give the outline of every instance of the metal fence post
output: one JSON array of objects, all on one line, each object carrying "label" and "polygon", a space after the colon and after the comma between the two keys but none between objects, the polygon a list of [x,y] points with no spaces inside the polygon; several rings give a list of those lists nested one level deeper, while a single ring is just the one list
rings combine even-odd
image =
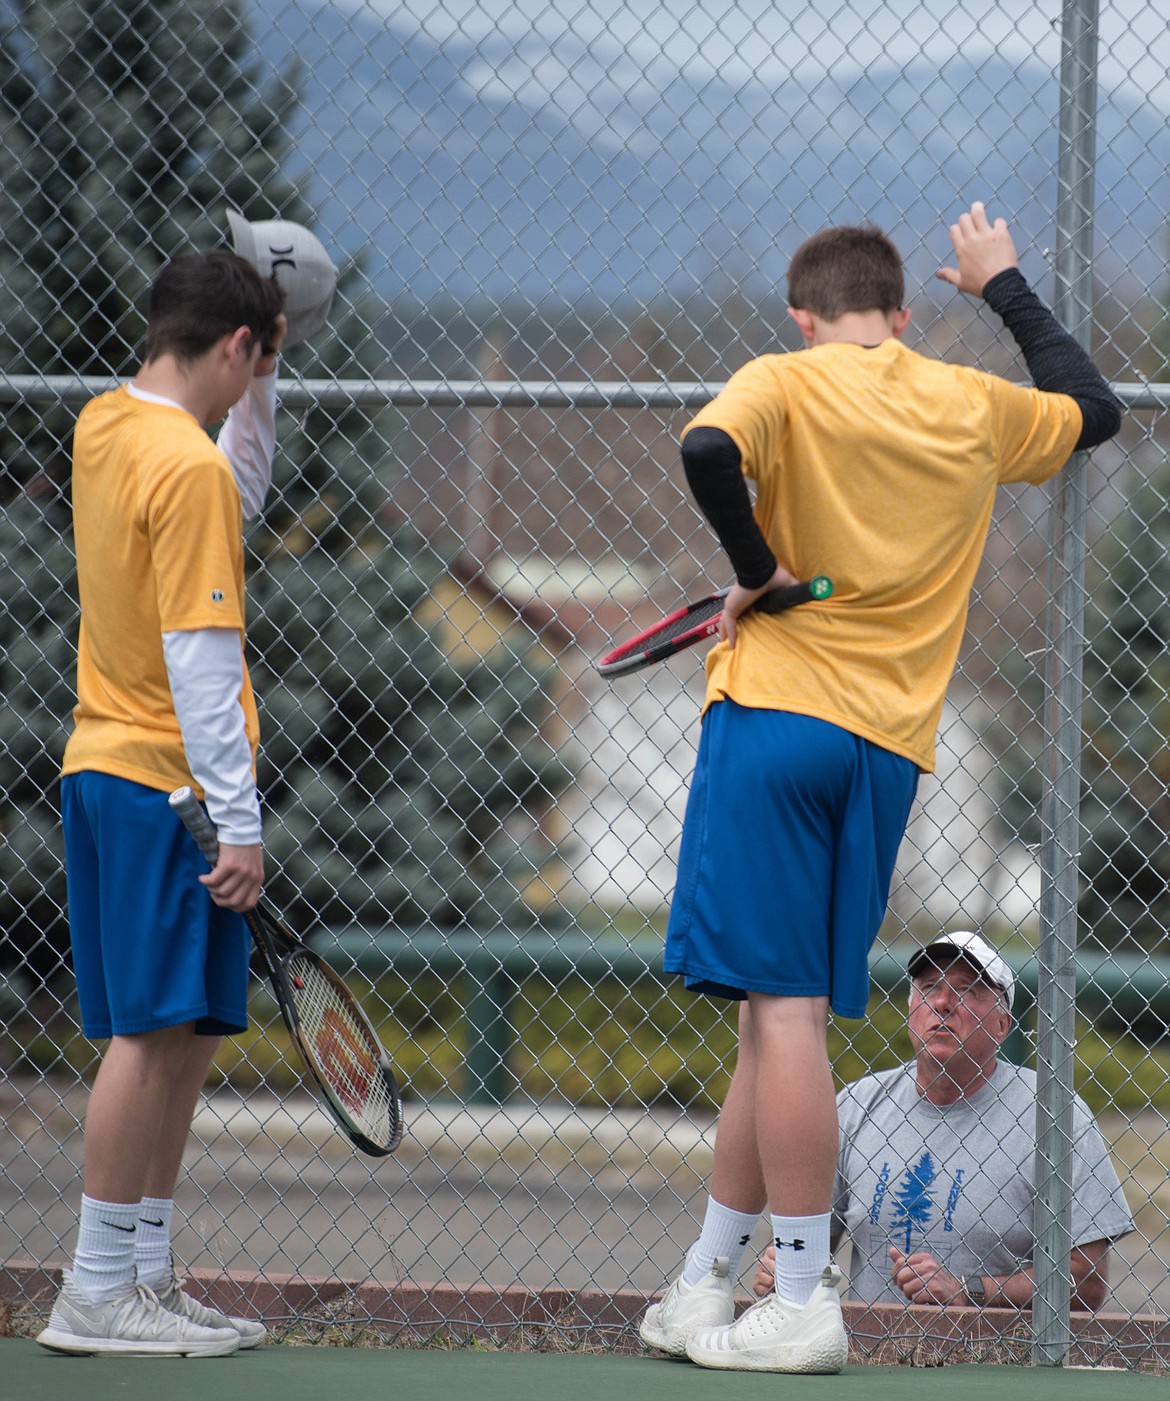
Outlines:
[{"label": "metal fence post", "polygon": [[[1078,881],[1080,834],[1079,802],[1085,585],[1086,456],[1078,452],[1057,480],[1053,503],[1050,581],[1046,769],[1043,821],[1041,920],[1037,1009],[1037,1184],[1033,1316],[1033,1361],[1041,1365],[1064,1366],[1070,1349],[1071,1155]],[[1090,338],[1092,303],[1091,274],[1096,115],[1097,0],[1065,0],[1063,15],[1059,143],[1055,312],[1057,317],[1086,348]]]}]

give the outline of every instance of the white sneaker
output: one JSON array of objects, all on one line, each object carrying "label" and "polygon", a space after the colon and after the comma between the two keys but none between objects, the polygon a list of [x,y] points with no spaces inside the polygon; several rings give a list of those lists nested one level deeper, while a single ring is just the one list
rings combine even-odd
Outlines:
[{"label": "white sneaker", "polygon": [[183,1292],[180,1280],[172,1271],[169,1284],[156,1286],[154,1291],[161,1305],[172,1313],[204,1328],[233,1330],[238,1336],[240,1349],[248,1349],[264,1343],[268,1335],[266,1327],[258,1320],[226,1315],[218,1310],[205,1305]]},{"label": "white sneaker", "polygon": [[679,1357],[686,1353],[688,1340],[697,1330],[715,1328],[730,1323],[734,1316],[734,1305],[727,1257],[718,1257],[709,1272],[693,1286],[686,1285],[680,1277],[671,1284],[660,1302],[649,1306],[639,1327],[641,1339],[650,1346]]},{"label": "white sneaker", "polygon": [[801,1309],[782,1301],[774,1292],[741,1315],[734,1323],[721,1327],[703,1329],[692,1336],[686,1347],[687,1355],[697,1364],[712,1368],[797,1373],[838,1373],[846,1366],[848,1343],[843,1323],[839,1291],[842,1275],[836,1267],[829,1265],[807,1304]]},{"label": "white sneaker", "polygon": [[153,1290],[137,1284],[110,1301],[94,1302],[74,1285],[71,1273],[65,1270],[63,1286],[52,1309],[48,1325],[35,1340],[49,1350],[84,1355],[222,1356],[237,1351],[241,1339],[235,1330],[204,1327],[163,1308]]}]

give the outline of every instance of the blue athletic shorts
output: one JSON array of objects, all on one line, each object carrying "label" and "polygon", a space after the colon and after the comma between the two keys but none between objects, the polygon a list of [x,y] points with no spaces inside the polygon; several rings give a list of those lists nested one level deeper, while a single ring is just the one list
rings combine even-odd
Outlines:
[{"label": "blue athletic shorts", "polygon": [[84,1033],[92,1039],[146,1032],[193,1021],[198,1035],[224,1035],[246,1030],[250,937],[243,916],[217,907],[197,878],[208,870],[206,861],[167,802],[167,794],[118,777],[89,771],[62,778],[62,804],[71,941]]},{"label": "blue athletic shorts", "polygon": [[690,990],[740,1000],[750,991],[787,996],[827,996],[837,1016],[863,1017],[869,997],[868,954],[884,917],[897,854],[917,788],[917,765],[831,723],[794,713],[744,707],[726,699],[710,706],[704,718],[697,761],[687,806],[664,960],[665,971],[682,974]]}]

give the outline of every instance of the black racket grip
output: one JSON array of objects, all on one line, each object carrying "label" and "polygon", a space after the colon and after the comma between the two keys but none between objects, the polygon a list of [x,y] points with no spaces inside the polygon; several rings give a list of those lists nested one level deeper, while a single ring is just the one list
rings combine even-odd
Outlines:
[{"label": "black racket grip", "polygon": [[778,613],[811,601],[819,601],[829,598],[833,592],[833,583],[827,575],[817,575],[809,580],[771,590],[760,596],[752,606],[752,610],[763,613]]},{"label": "black racket grip", "polygon": [[219,847],[217,833],[206,812],[189,786],[183,786],[171,793],[168,801],[200,848],[212,868],[217,864]]}]

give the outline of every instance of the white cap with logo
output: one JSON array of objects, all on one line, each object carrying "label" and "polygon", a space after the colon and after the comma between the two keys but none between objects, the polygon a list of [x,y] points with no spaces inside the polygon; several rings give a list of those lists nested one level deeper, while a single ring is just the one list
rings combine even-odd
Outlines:
[{"label": "white cap with logo", "polygon": [[290,347],[307,339],[323,326],[329,314],[338,278],[338,272],[321,242],[305,226],[286,220],[248,222],[236,211],[229,209],[227,215],[235,253],[254,265],[263,277],[274,277],[286,293],[285,312],[288,324],[283,346]]},{"label": "white cap with logo", "polygon": [[908,970],[912,978],[938,954],[948,952],[961,956],[978,970],[985,980],[1002,991],[1010,1011],[1013,1002],[1015,978],[1010,966],[978,933],[971,931],[956,931],[941,934],[924,947],[912,954],[908,962]]}]

